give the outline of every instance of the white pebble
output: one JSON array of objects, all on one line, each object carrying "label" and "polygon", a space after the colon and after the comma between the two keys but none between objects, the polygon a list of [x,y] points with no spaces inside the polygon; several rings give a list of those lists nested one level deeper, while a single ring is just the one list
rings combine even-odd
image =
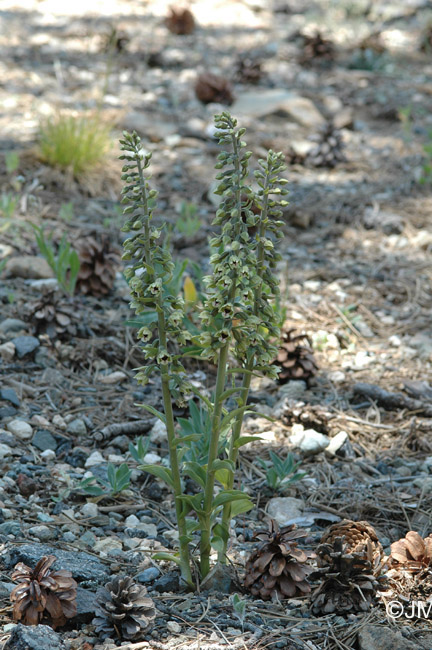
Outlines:
[{"label": "white pebble", "polygon": [[181,632],[181,626],[178,622],[174,621],[168,621],[167,624],[167,630],[174,634],[180,634]]},{"label": "white pebble", "polygon": [[62,430],[66,430],[67,425],[63,417],[59,414],[55,414],[53,417],[52,421],[53,425]]},{"label": "white pebble", "polygon": [[150,432],[150,440],[156,444],[165,442],[167,439],[167,430],[165,425],[162,421],[158,419],[153,426]]},{"label": "white pebble", "polygon": [[82,506],[80,510],[81,510],[81,514],[85,517],[89,517],[90,518],[98,516],[99,512],[97,504],[92,502],[88,502]]},{"label": "white pebble", "polygon": [[6,426],[9,432],[10,432],[18,438],[22,440],[29,440],[32,436],[33,430],[30,424],[22,420],[16,419],[8,423]]},{"label": "white pebble", "polygon": [[102,455],[99,451],[94,451],[87,459],[85,463],[85,467],[87,468],[104,463],[106,461],[105,460]]},{"label": "white pebble", "polygon": [[44,451],[39,455],[45,460],[48,461],[52,460],[56,458],[56,454],[54,450],[50,449],[48,449]]},{"label": "white pebble", "polygon": [[125,519],[125,523],[127,526],[131,526],[133,527],[141,523],[140,522],[140,521],[134,514],[130,515]]}]

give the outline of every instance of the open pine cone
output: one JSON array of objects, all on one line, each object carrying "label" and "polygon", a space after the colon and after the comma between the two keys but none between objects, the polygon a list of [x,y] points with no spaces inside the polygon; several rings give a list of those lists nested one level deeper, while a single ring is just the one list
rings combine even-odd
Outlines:
[{"label": "open pine cone", "polygon": [[301,335],[293,336],[294,329],[290,329],[284,333],[277,356],[272,363],[280,367],[281,369],[278,376],[279,383],[285,383],[292,379],[303,380],[308,383],[316,373],[318,369],[312,350],[309,346],[299,345],[299,341],[305,341],[309,342],[307,335]]},{"label": "open pine cone", "polygon": [[368,522],[364,521],[355,522],[355,521],[345,519],[330,526],[328,530],[322,535],[320,543],[333,545],[337,538],[342,538],[348,552],[354,552],[361,555],[363,553],[364,558],[367,559],[368,553],[368,544],[370,544],[373,556],[373,563],[379,566],[384,556],[384,552],[375,530]]},{"label": "open pine cone", "polygon": [[16,565],[11,579],[20,583],[12,590],[10,598],[13,603],[13,619],[27,625],[37,625],[46,617],[53,628],[64,625],[67,619],[74,617],[77,611],[76,600],[76,592],[77,584],[73,578],[71,572],[66,570],[50,571],[50,567],[56,560],[55,556],[51,555],[42,557],[33,569],[21,562]]},{"label": "open pine cone", "polygon": [[276,522],[272,519],[269,531],[256,531],[255,536],[263,541],[249,558],[246,564],[246,574],[243,585],[254,595],[263,599],[276,598],[289,598],[309,593],[311,589],[306,577],[314,570],[306,563],[311,554],[297,547],[297,540],[307,535],[306,531],[297,529],[295,525],[287,526],[281,529]]},{"label": "open pine cone", "polygon": [[225,78],[215,74],[206,72],[198,76],[195,86],[195,93],[198,100],[205,104],[214,102],[229,105],[233,103],[234,99],[230,82]]},{"label": "open pine cone", "polygon": [[65,299],[63,295],[58,291],[51,289],[44,289],[38,299],[27,304],[26,309],[26,315],[28,319],[32,324],[37,335],[46,334],[52,339],[66,335],[74,336],[77,332],[76,321],[77,323],[77,310],[70,300]]},{"label": "open pine cone", "polygon": [[305,158],[306,164],[316,167],[322,167],[333,168],[342,162],[346,162],[346,158],[344,154],[344,145],[342,136],[339,130],[335,128],[332,122],[328,122],[324,126],[320,128],[319,133],[310,139],[318,142],[307,154]]},{"label": "open pine cone", "polygon": [[323,37],[320,32],[317,32],[313,35],[302,34],[303,44],[302,53],[300,57],[300,63],[305,64],[313,63],[317,60],[328,63],[333,61],[336,53],[334,44],[329,40]]},{"label": "open pine cone", "polygon": [[402,568],[414,574],[428,568],[432,569],[432,534],[423,539],[416,531],[409,531],[405,537],[391,544],[391,552],[389,560],[389,564],[391,568]]},{"label": "open pine cone", "polygon": [[332,543],[320,545],[317,550],[322,576],[322,581],[311,597],[312,610],[314,614],[323,614],[334,613],[343,614],[367,611],[374,599],[377,591],[380,587],[380,583],[374,573],[374,563],[372,547],[369,540],[367,556],[361,548],[360,552],[350,551],[343,539],[339,537],[334,539]]},{"label": "open pine cone", "polygon": [[179,35],[187,35],[192,34],[195,28],[195,20],[191,11],[188,8],[178,9],[172,7],[168,16],[164,22],[171,33]]},{"label": "open pine cone", "polygon": [[114,284],[117,269],[119,262],[119,257],[112,247],[109,238],[105,235],[97,233],[93,234],[75,241],[75,248],[79,256],[80,264],[76,287],[81,293],[88,294],[98,297],[109,293]]},{"label": "open pine cone", "polygon": [[150,625],[156,614],[153,601],[147,595],[146,587],[136,584],[131,577],[115,577],[102,588],[97,591],[95,608],[96,616],[93,620],[97,632],[107,636],[114,635],[123,639],[133,640],[138,638]]}]

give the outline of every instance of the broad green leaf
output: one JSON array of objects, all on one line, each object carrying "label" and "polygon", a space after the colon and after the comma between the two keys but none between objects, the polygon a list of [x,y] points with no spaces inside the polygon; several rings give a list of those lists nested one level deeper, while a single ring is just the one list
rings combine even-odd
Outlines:
[{"label": "broad green leaf", "polygon": [[234,448],[239,448],[242,446],[248,444],[246,443],[262,440],[262,439],[263,438],[258,435],[254,436],[240,436],[234,443]]},{"label": "broad green leaf", "polygon": [[243,500],[238,500],[232,503],[230,507],[230,514],[232,518],[233,518],[252,509],[254,506],[253,502],[246,498]]},{"label": "broad green leaf", "polygon": [[163,467],[159,465],[143,465],[138,468],[142,470],[164,480],[169,486],[173,487],[172,473],[170,469]]},{"label": "broad green leaf", "polygon": [[152,406],[145,404],[137,404],[137,406],[139,406],[143,408],[155,416],[160,420],[166,425],[166,419],[164,414],[156,409]]},{"label": "broad green leaf", "polygon": [[211,539],[211,545],[215,550],[219,552],[219,553],[223,551],[225,546],[222,538],[218,536],[213,536]]},{"label": "broad green leaf", "polygon": [[213,502],[213,507],[217,507],[226,503],[229,503],[238,500],[245,499],[244,493],[239,490],[224,490],[219,493],[215,498]]},{"label": "broad green leaf", "polygon": [[231,470],[224,469],[220,469],[215,472],[215,479],[222,484],[222,486],[226,489],[228,488],[230,479],[233,473]]},{"label": "broad green leaf", "polygon": [[174,438],[174,440],[176,444],[180,444],[186,442],[199,440],[201,438],[202,434],[194,433],[188,435]]},{"label": "broad green leaf", "polygon": [[179,557],[176,555],[165,552],[159,552],[153,555],[152,554],[152,558],[156,560],[163,560],[175,562],[176,564],[181,565],[181,561]]},{"label": "broad green leaf", "polygon": [[189,461],[184,464],[184,472],[204,488],[206,481],[206,469],[201,465],[197,462],[193,461]]},{"label": "broad green leaf", "polygon": [[216,459],[213,463],[211,468],[213,471],[217,471],[223,469],[233,472],[235,471],[235,466],[234,462],[227,459]]}]

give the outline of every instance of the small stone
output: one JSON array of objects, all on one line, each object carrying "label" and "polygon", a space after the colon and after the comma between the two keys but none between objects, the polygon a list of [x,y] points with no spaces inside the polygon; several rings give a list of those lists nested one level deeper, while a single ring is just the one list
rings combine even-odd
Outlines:
[{"label": "small stone", "polygon": [[82,506],[80,510],[83,517],[87,517],[90,518],[95,517],[99,515],[99,509],[96,503],[90,502],[88,502]]},{"label": "small stone", "polygon": [[230,566],[217,563],[210,571],[201,583],[200,587],[204,590],[207,590],[211,592],[225,594],[230,593],[232,583],[235,576],[231,567]]},{"label": "small stone", "polygon": [[6,363],[8,363],[12,361],[15,355],[16,350],[15,345],[11,342],[7,342],[1,345],[0,346],[0,358]]},{"label": "small stone", "polygon": [[182,629],[180,624],[178,622],[174,621],[168,621],[167,623],[167,627],[168,631],[174,634],[180,634]]},{"label": "small stone", "polygon": [[13,629],[10,637],[4,646],[4,650],[65,650],[66,647],[62,641],[60,635],[55,632],[52,628],[46,625],[29,626],[25,626],[21,624],[17,624]]},{"label": "small stone", "polygon": [[14,436],[24,441],[30,440],[33,434],[33,430],[30,424],[22,420],[16,419],[9,422],[6,427]]},{"label": "small stone", "polygon": [[48,427],[50,423],[49,424],[49,420],[46,418],[38,414],[34,414],[30,420],[30,424],[43,427]]},{"label": "small stone", "polygon": [[161,420],[157,419],[150,432],[150,440],[156,444],[164,443],[167,439],[167,430],[165,424]]},{"label": "small stone", "polygon": [[156,567],[149,567],[142,572],[137,575],[136,578],[139,582],[144,584],[149,583],[155,580],[159,577],[161,573],[159,569]]},{"label": "small stone", "polygon": [[20,359],[34,352],[40,345],[40,341],[36,337],[23,335],[12,339],[12,343],[14,344],[17,356]]},{"label": "small stone", "polygon": [[130,515],[125,519],[125,524],[128,526],[132,526],[132,527],[136,526],[140,524],[140,521],[134,514]]},{"label": "small stone", "polygon": [[[7,535],[11,535],[15,537],[19,536],[21,533],[21,526],[19,522],[12,520],[10,520],[0,524],[0,534]],[[4,515],[4,508],[3,513]]]},{"label": "small stone", "polygon": [[[419,646],[417,642],[410,641],[402,635],[399,631],[391,629],[389,625],[383,627],[382,626],[366,625],[360,628],[358,636],[359,646],[360,650],[418,650]],[[395,608],[395,613],[400,616],[400,610]]]},{"label": "small stone", "polygon": [[37,538],[41,541],[47,541],[55,537],[55,532],[47,526],[41,525],[37,525],[39,526],[34,526],[28,529],[29,534]]},{"label": "small stone", "polygon": [[152,452],[149,452],[144,456],[143,461],[146,464],[160,464],[162,460],[161,456],[157,454]]},{"label": "small stone", "polygon": [[125,373],[121,371],[116,371],[109,374],[101,376],[100,375],[98,379],[100,383],[108,385],[115,384],[117,384],[123,382],[127,377],[126,373]]},{"label": "small stone", "polygon": [[14,389],[12,388],[3,388],[1,389],[0,390],[0,399],[9,402],[15,406],[20,407],[20,401]]},{"label": "small stone", "polygon": [[289,439],[291,444],[298,448],[307,455],[313,455],[318,453],[327,448],[331,440],[325,435],[312,429],[305,430],[302,424],[294,424],[292,427],[292,434]]},{"label": "small stone", "polygon": [[304,509],[304,504],[302,500],[291,497],[274,497],[268,502],[267,511],[268,515],[277,521],[280,526],[285,526],[295,522],[295,520],[301,517]]},{"label": "small stone", "polygon": [[56,454],[54,450],[50,449],[47,449],[41,453],[40,456],[47,462],[56,458]]},{"label": "small stone", "polygon": [[65,542],[71,543],[75,541],[76,540],[76,536],[73,532],[69,531],[67,531],[63,534],[63,538]]},{"label": "small stone", "polygon": [[63,417],[59,414],[55,414],[52,420],[53,425],[62,430],[66,430],[67,426],[67,425]]},{"label": "small stone", "polygon": [[79,418],[76,418],[67,424],[67,432],[70,433],[74,435],[85,435],[87,432],[87,428],[85,423],[83,419]]},{"label": "small stone", "polygon": [[325,450],[326,454],[328,454],[332,456],[336,455],[337,451],[343,446],[348,439],[348,435],[345,431],[341,431],[330,439],[330,443],[328,445]]},{"label": "small stone", "polygon": [[336,384],[342,383],[345,381],[346,377],[345,373],[343,371],[337,370],[329,373],[328,372],[328,376],[329,380]]},{"label": "small stone", "polygon": [[99,451],[93,451],[87,459],[84,466],[87,468],[99,465],[106,462],[102,455]]},{"label": "small stone", "polygon": [[53,523],[54,521],[53,517],[45,513],[41,512],[40,511],[37,515],[37,519],[40,521],[47,523]]},{"label": "small stone", "polygon": [[52,278],[53,272],[45,258],[38,256],[22,256],[9,259],[6,265],[6,271],[9,276],[27,279],[41,279]]},{"label": "small stone", "polygon": [[0,460],[4,459],[7,456],[9,456],[13,454],[11,447],[9,447],[9,445],[2,443],[0,443]]},{"label": "small stone", "polygon": [[97,540],[96,536],[90,531],[86,531],[79,539],[80,545],[87,546],[91,548],[93,548]]},{"label": "small stone", "polygon": [[11,318],[7,318],[0,323],[0,333],[5,334],[14,333],[22,331],[26,331],[28,326],[25,322],[19,319]]},{"label": "small stone", "polygon": [[41,451],[51,450],[55,450],[57,447],[57,443],[55,439],[49,431],[44,429],[40,429],[35,432],[33,437],[32,444]]},{"label": "small stone", "polygon": [[122,548],[122,543],[119,539],[112,537],[107,537],[99,540],[94,544],[93,549],[96,553],[103,555],[107,555],[110,551],[121,550]]},{"label": "small stone", "polygon": [[156,580],[153,586],[155,590],[159,593],[172,592],[177,592],[179,588],[179,577],[178,573],[174,571],[171,571],[164,575],[163,575]]}]

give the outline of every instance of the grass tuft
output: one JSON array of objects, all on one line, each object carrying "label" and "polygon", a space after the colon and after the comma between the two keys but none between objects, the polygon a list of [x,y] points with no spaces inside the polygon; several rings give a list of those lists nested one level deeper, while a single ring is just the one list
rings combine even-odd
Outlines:
[{"label": "grass tuft", "polygon": [[40,124],[39,139],[40,157],[49,165],[72,173],[75,177],[96,166],[103,160],[111,145],[110,134],[110,129],[95,116],[83,116],[77,117],[66,115],[61,115],[56,118],[51,118]]}]

